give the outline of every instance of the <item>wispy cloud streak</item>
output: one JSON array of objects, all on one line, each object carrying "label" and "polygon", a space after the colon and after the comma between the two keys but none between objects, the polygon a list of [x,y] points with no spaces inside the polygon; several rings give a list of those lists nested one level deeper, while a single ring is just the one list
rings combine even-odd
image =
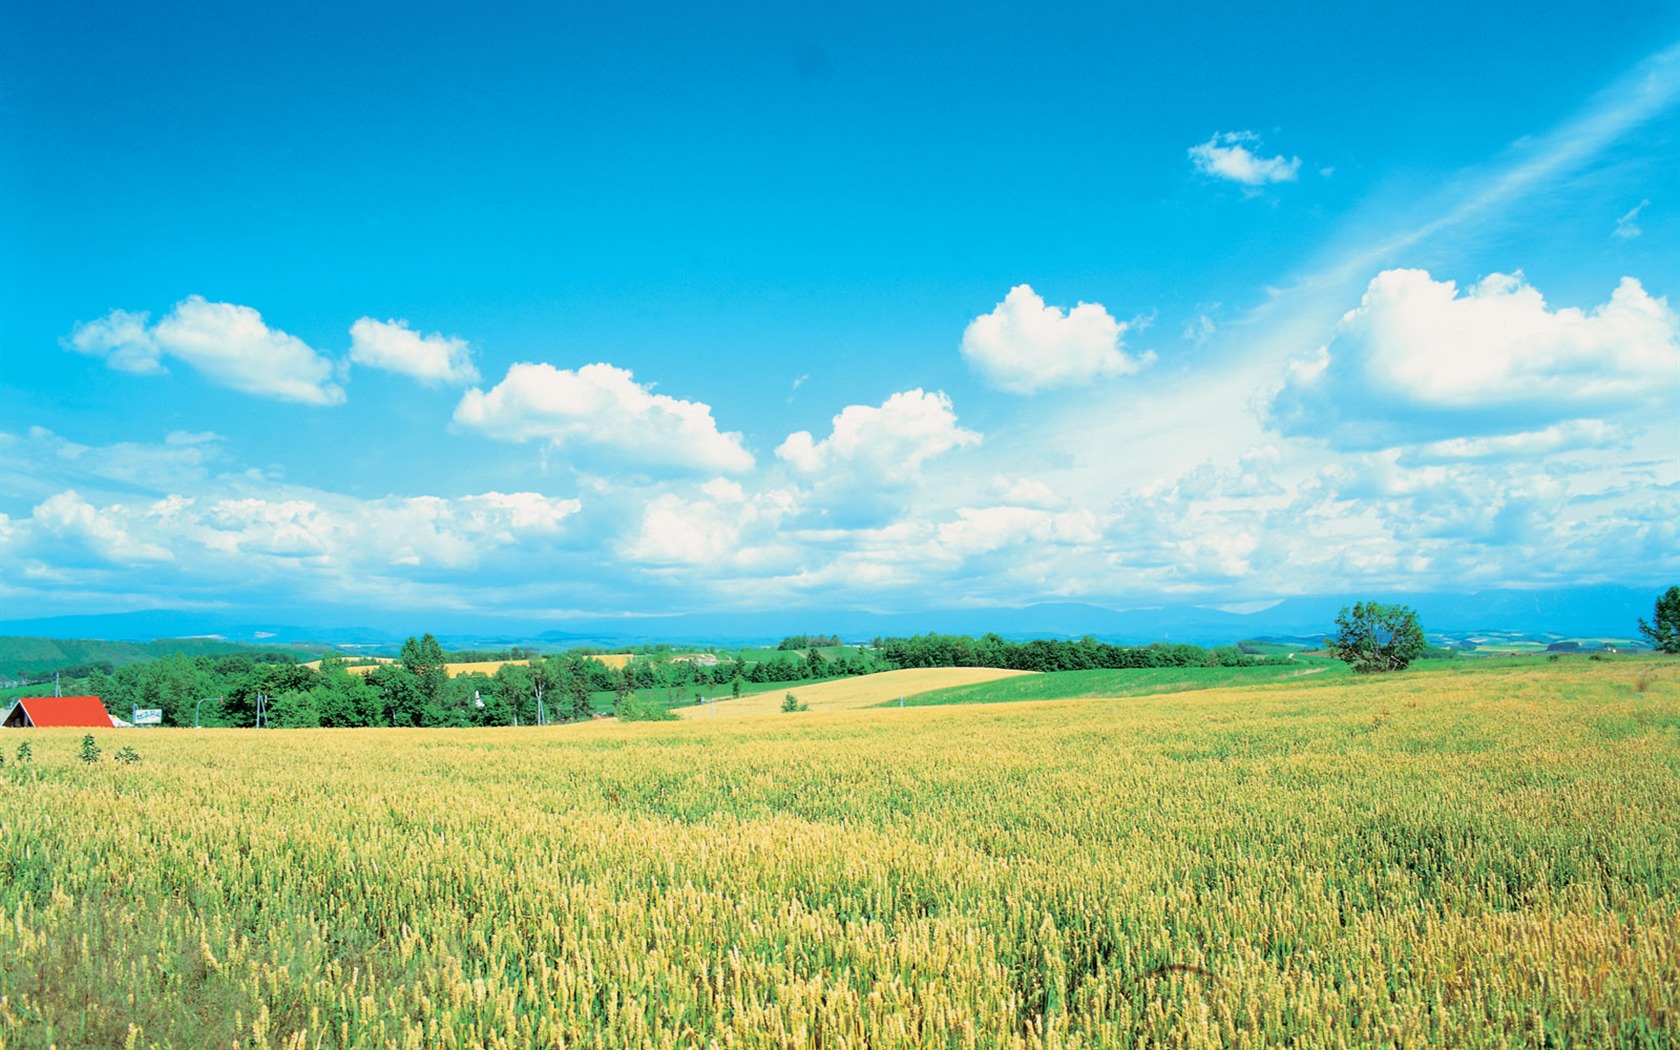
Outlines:
[{"label": "wispy cloud streak", "polygon": [[1593,98],[1579,114],[1555,129],[1514,146],[1506,163],[1471,179],[1453,193],[1458,202],[1432,219],[1347,256],[1333,267],[1302,283],[1309,285],[1362,281],[1406,249],[1476,220],[1482,220],[1580,170],[1637,128],[1672,109],[1680,99],[1680,41],[1647,58]]}]

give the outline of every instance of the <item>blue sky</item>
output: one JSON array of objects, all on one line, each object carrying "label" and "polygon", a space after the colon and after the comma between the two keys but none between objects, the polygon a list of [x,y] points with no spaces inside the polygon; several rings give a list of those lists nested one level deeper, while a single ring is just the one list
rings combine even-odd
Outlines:
[{"label": "blue sky", "polygon": [[1680,11],[1671,4],[1306,6],[1281,16],[1248,5],[863,7],[630,5],[140,5],[19,2],[0,15],[0,607],[17,616],[156,608],[294,610],[350,623],[358,610],[423,610],[549,621],[570,615],[780,608],[917,608],[1075,600],[1123,608],[1171,602],[1258,603],[1294,595],[1669,582],[1680,575],[1680,145]]}]

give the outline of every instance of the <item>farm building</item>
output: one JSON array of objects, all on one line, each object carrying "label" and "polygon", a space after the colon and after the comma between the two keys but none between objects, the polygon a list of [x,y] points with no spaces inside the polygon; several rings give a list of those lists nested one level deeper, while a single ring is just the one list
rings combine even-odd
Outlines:
[{"label": "farm building", "polygon": [[32,697],[20,699],[4,719],[3,726],[9,728],[87,727],[112,728],[113,722],[97,696],[78,696],[74,697]]}]

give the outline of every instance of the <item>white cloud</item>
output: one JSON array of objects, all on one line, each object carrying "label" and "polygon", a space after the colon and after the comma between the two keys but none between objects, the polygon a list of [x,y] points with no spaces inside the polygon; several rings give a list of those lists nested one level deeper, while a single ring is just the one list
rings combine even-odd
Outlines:
[{"label": "white cloud", "polygon": [[95,504],[72,489],[57,493],[38,504],[27,520],[9,522],[8,546],[19,554],[43,553],[68,573],[90,564],[84,551],[103,572],[112,566],[144,567],[167,561],[190,582],[225,591],[235,579],[247,586],[266,583],[311,590],[326,581],[353,591],[371,577],[396,573],[411,578],[476,568],[500,552],[540,547],[562,537],[581,501],[526,492],[493,492],[450,498],[428,496],[363,499],[317,490],[295,489],[259,495],[234,490],[136,503],[112,498]]},{"label": "white cloud", "polygon": [[1121,351],[1127,324],[1115,320],[1102,305],[1081,302],[1069,311],[1046,305],[1029,285],[1016,285],[991,313],[974,318],[964,331],[960,349],[963,356],[995,388],[1018,394],[1088,382],[1098,378],[1133,373],[1153,359],[1152,353],[1136,359]]},{"label": "white cloud", "polygon": [[184,300],[154,326],[147,328],[148,314],[116,311],[97,321],[77,326],[63,344],[71,350],[105,358],[111,367],[140,374],[160,374],[166,371],[161,360],[167,356],[187,362],[215,384],[258,396],[315,405],[335,405],[345,402],[344,389],[332,381],[335,364],[300,340],[280,330],[269,328],[255,309],[230,303],[213,303],[195,295]]},{"label": "white cloud", "polygon": [[170,432],[161,443],[119,442],[102,446],[86,446],[71,441],[37,425],[19,436],[0,432],[0,495],[35,499],[70,486],[80,491],[117,487],[161,494],[199,483],[207,476],[208,465],[223,458],[222,439],[214,433]]},{"label": "white cloud", "polygon": [[720,433],[708,405],[652,393],[649,387],[636,383],[631,372],[603,363],[586,365],[574,371],[542,363],[521,363],[511,366],[502,382],[488,392],[475,388],[467,391],[455,409],[454,422],[504,441],[547,440],[557,448],[591,447],[609,457],[645,466],[739,474],[754,467],[754,458],[744,447],[740,433]]},{"label": "white cloud", "polygon": [[76,491],[68,490],[50,497],[34,508],[29,523],[34,534],[50,540],[69,541],[82,545],[100,559],[112,563],[170,562],[174,556],[167,547],[135,537],[136,519],[145,513],[126,508],[101,510],[85,500]]},{"label": "white cloud", "polygon": [[470,348],[465,340],[436,333],[424,335],[410,329],[404,320],[389,320],[382,322],[364,316],[352,325],[350,359],[353,363],[407,375],[429,386],[449,385],[479,382],[480,374],[472,362]]},{"label": "white cloud", "polygon": [[665,492],[646,502],[637,531],[620,551],[633,562],[651,565],[691,565],[726,578],[738,573],[754,575],[786,562],[792,548],[778,529],[795,507],[795,494],[777,488],[749,496],[740,484],[720,477],[703,485],[697,497]]},{"label": "white cloud", "polygon": [[1617,219],[1613,235],[1620,239],[1631,239],[1639,237],[1643,232],[1637,221],[1641,211],[1650,204],[1649,200],[1642,200],[1639,204]]},{"label": "white cloud", "polygon": [[956,519],[939,525],[937,531],[939,542],[950,552],[965,556],[986,553],[1022,544],[1080,546],[1094,546],[1102,541],[1102,532],[1096,515],[1089,511],[1053,512],[1035,508],[1015,506],[997,506],[984,508],[958,508]]},{"label": "white cloud", "polygon": [[942,392],[928,393],[919,388],[891,395],[880,407],[850,405],[833,417],[831,435],[817,442],[807,430],[791,434],[775,453],[802,475],[813,476],[852,472],[884,484],[902,484],[915,480],[924,461],[957,448],[980,443],[982,435],[959,427],[950,399]]},{"label": "white cloud", "polygon": [[1259,136],[1249,131],[1217,133],[1206,142],[1190,148],[1188,152],[1197,170],[1209,176],[1231,180],[1250,187],[1258,187],[1274,183],[1296,181],[1301,162],[1299,157],[1285,158],[1280,155],[1267,158],[1259,156],[1248,147],[1259,145]]},{"label": "white cloud", "polygon": [[1041,480],[1032,478],[1011,478],[1001,474],[994,474],[991,484],[992,490],[1007,504],[1011,505],[1035,507],[1043,509],[1061,509],[1067,505],[1069,499]]},{"label": "white cloud", "polygon": [[1492,274],[1461,296],[1452,281],[1437,281],[1422,270],[1387,270],[1372,279],[1358,307],[1344,315],[1330,344],[1310,358],[1295,362],[1270,407],[1271,424],[1286,434],[1320,436],[1341,447],[1368,448],[1537,431],[1567,420],[1672,411],[1680,375],[1680,323],[1665,299],[1651,297],[1636,279],[1625,276],[1608,301],[1588,312],[1573,308],[1552,309],[1522,277]]},{"label": "white cloud", "polygon": [[[239,498],[212,501],[194,523],[196,535],[207,549],[224,554],[267,555],[281,557],[307,557],[327,554],[333,547],[338,526],[319,504],[309,499],[287,499]],[[186,518],[192,503],[188,501],[173,508],[178,521]]]},{"label": "white cloud", "polygon": [[1625,430],[1598,419],[1569,420],[1535,431],[1489,437],[1455,438],[1433,442],[1407,450],[1402,461],[1413,464],[1439,463],[1516,457],[1531,458],[1587,449],[1604,449],[1620,443],[1625,439]]},{"label": "white cloud", "polygon": [[158,375],[167,373],[160,360],[162,349],[155,344],[146,326],[150,315],[145,312],[132,313],[115,309],[104,318],[77,326],[63,344],[68,348],[84,354],[104,357],[111,368],[143,375]]},{"label": "white cloud", "polygon": [[492,492],[451,499],[429,496],[377,501],[364,511],[361,520],[344,523],[351,536],[350,548],[365,558],[375,549],[392,566],[442,570],[478,567],[486,552],[540,542],[558,536],[564,523],[582,507],[578,500],[547,497],[531,492],[507,494]]},{"label": "white cloud", "polygon": [[[1185,322],[1182,331],[1182,338],[1199,346],[1205,344],[1218,331],[1218,326],[1209,312],[1201,312],[1195,319]],[[1213,309],[1218,310],[1218,303]]]}]

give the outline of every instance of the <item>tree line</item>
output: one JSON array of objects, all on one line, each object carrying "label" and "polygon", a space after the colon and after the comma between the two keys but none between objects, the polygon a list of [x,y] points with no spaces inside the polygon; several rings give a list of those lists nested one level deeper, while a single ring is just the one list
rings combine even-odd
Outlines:
[{"label": "tree line", "polygon": [[107,671],[94,668],[86,686],[117,716],[127,718],[133,708],[161,709],[164,725],[249,726],[256,722],[260,705],[272,727],[471,726],[529,725],[586,719],[596,714],[596,697],[610,692],[615,714],[632,694],[666,706],[689,702],[722,689],[739,690],[735,683],[780,683],[865,674],[889,668],[875,656],[854,649],[832,659],[819,653],[780,655],[757,664],[728,658],[709,663],[689,656],[664,654],[616,669],[578,652],[526,657],[529,663],[505,663],[492,674],[471,673],[450,677],[446,665],[465,654],[447,654],[429,633],[406,641],[397,660],[364,673],[351,673],[349,659],[328,655],[317,668],[294,662],[257,662],[244,655],[187,657],[183,653]]},{"label": "tree line", "polygon": [[786,637],[777,645],[777,650],[784,651],[803,650],[824,647],[840,647],[843,643],[837,635],[814,635],[800,634]]},{"label": "tree line", "polygon": [[1124,646],[1101,642],[1088,635],[1076,640],[1041,639],[1014,643],[992,632],[980,637],[930,633],[906,638],[892,637],[874,639],[872,647],[883,661],[902,668],[957,667],[986,667],[1039,672],[1079,670],[1211,666],[1250,666],[1280,661],[1276,658],[1252,656],[1233,644],[1208,648],[1191,644],[1158,643],[1142,646]]},{"label": "tree line", "polygon": [[[161,709],[164,725],[249,726],[257,722],[259,706],[272,727],[450,727],[528,725],[587,719],[599,709],[622,714],[627,697],[668,708],[725,692],[736,696],[745,684],[795,683],[905,668],[976,666],[1032,671],[1257,665],[1282,659],[1245,654],[1239,647],[1159,643],[1143,646],[1114,645],[1093,639],[1009,641],[994,633],[980,636],[933,634],[875,639],[869,649],[848,648],[831,657],[815,649],[780,651],[769,660],[751,662],[727,656],[713,660],[663,650],[616,669],[579,651],[545,656],[511,651],[448,654],[431,634],[405,641],[398,659],[361,674],[349,671],[355,659],[328,655],[316,668],[283,658],[259,661],[245,655],[189,657],[181,653],[108,671],[93,668],[87,687],[121,718],[135,708]],[[471,673],[449,677],[446,665],[464,656],[523,659],[502,664],[493,674]]]}]

